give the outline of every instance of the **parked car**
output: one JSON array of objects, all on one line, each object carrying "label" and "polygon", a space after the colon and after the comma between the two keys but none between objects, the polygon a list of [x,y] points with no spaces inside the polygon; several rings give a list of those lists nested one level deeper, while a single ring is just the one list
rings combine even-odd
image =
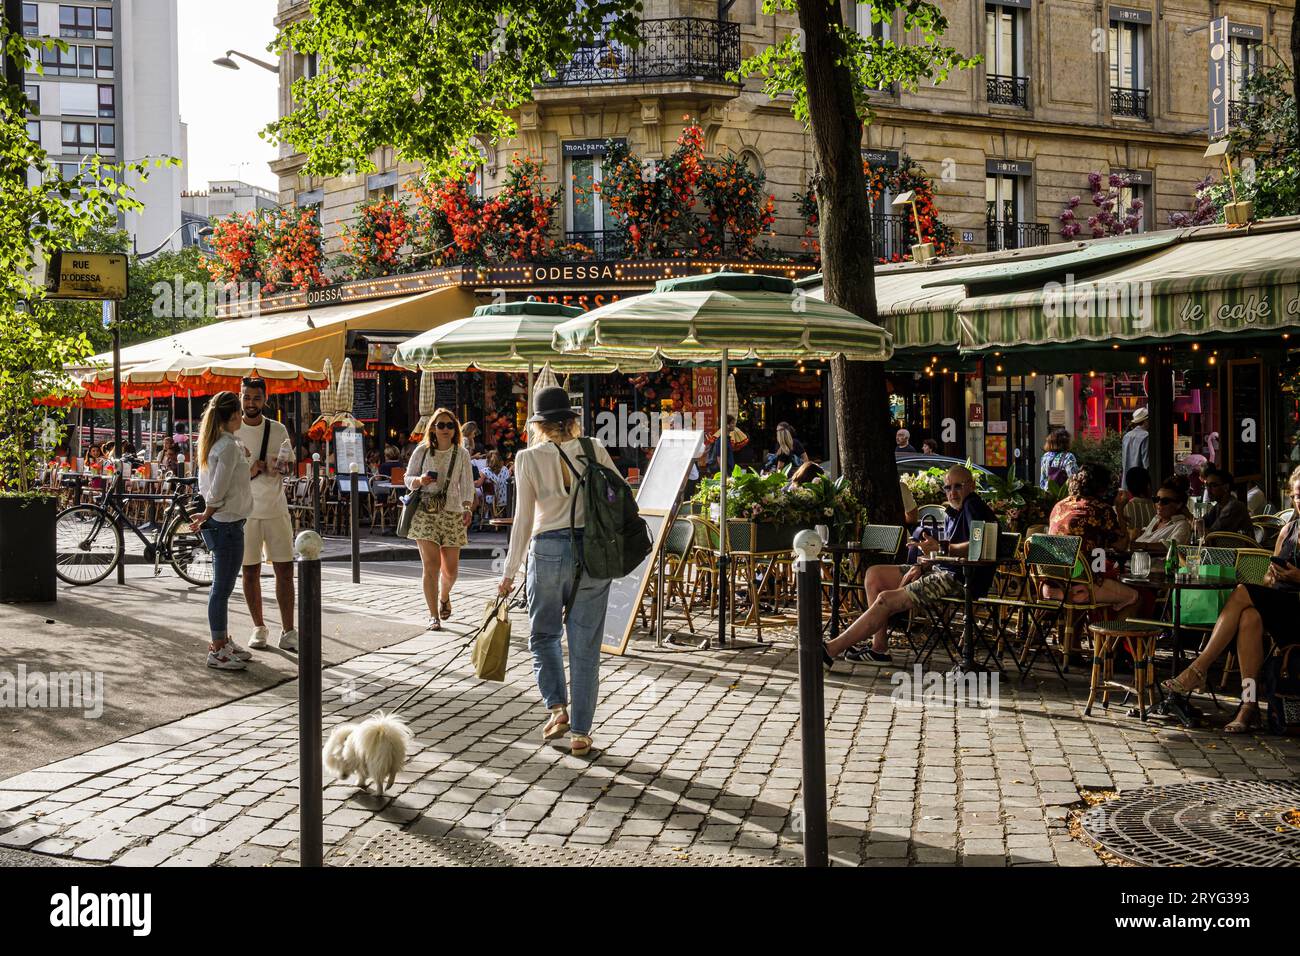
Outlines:
[{"label": "parked car", "polygon": [[947,469],[957,465],[968,466],[974,472],[978,486],[988,485],[990,479],[997,480],[998,476],[987,468],[956,457],[934,455],[915,455],[896,459],[896,464],[899,476],[921,472],[936,467]]}]

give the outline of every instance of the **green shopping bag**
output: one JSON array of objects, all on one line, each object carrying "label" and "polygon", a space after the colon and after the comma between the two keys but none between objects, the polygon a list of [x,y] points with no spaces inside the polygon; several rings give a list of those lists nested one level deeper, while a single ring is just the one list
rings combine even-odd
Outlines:
[{"label": "green shopping bag", "polygon": [[[1179,596],[1180,623],[1184,625],[1194,625],[1209,626],[1214,624],[1231,594],[1231,588],[1230,589],[1183,590]],[[1199,579],[1207,581],[1211,580],[1236,582],[1235,567],[1218,565],[1202,565],[1199,569]]]}]

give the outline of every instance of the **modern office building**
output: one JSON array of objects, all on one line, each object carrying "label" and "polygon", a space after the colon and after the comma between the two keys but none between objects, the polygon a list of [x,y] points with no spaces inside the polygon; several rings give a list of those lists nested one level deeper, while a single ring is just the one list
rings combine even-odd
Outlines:
[{"label": "modern office building", "polygon": [[[186,158],[185,131],[180,119],[177,0],[90,0],[72,4],[41,1],[22,3],[22,30],[25,35],[61,38],[69,45],[67,51],[45,50],[41,55],[43,73],[28,72],[24,83],[33,108],[28,123],[29,134],[70,177],[85,157],[96,153],[107,161],[137,160],[150,155]],[[142,212],[122,215],[121,223],[133,236],[138,250],[158,247],[181,223],[181,199],[185,175],[183,166],[153,169],[145,183],[132,176],[135,196],[146,205]],[[168,243],[178,249],[181,241],[178,235]]]}]

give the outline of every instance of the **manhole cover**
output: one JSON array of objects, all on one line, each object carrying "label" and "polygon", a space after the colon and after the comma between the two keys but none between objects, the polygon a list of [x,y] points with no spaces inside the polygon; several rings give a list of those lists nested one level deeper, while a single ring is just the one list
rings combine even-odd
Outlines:
[{"label": "manhole cover", "polygon": [[1081,821],[1084,832],[1110,852],[1137,864],[1160,866],[1300,866],[1300,783],[1264,781],[1206,781],[1146,788],[1096,806],[1084,814]]},{"label": "manhole cover", "polygon": [[352,867],[719,867],[789,866],[798,865],[798,860],[738,855],[734,856],[689,850],[677,851],[645,851],[608,848],[554,847],[514,842],[498,842],[447,837],[435,838],[394,831],[376,835],[363,842],[341,865]]}]

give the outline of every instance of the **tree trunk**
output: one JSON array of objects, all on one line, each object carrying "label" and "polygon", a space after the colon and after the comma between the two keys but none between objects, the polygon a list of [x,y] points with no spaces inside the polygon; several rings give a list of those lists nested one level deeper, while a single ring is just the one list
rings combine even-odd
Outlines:
[{"label": "tree trunk", "polygon": [[[1292,60],[1294,101],[1297,109],[1300,109],[1300,0],[1297,0],[1292,24],[1290,39],[1290,49]],[[1292,144],[1295,149],[1300,150],[1300,120],[1296,124],[1296,142]]]},{"label": "tree trunk", "polygon": [[[862,124],[856,112],[850,70],[838,64],[844,50],[836,30],[843,25],[840,7],[834,0],[798,0],[798,15],[804,38],[804,61],[819,210],[819,233],[825,299],[874,323],[877,318],[869,209],[861,156]],[[834,411],[837,426],[841,469],[873,522],[902,524],[903,514],[895,456],[883,362],[850,362],[839,358],[832,364]]]}]

